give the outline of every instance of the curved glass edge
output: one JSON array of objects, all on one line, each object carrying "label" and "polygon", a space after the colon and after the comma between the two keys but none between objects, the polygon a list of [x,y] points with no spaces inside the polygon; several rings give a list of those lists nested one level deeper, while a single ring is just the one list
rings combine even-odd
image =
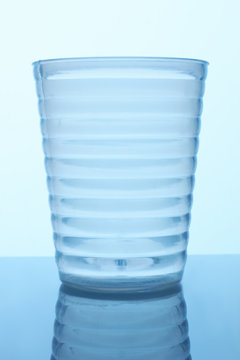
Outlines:
[{"label": "curved glass edge", "polygon": [[57,62],[108,62],[121,61],[126,62],[124,61],[135,62],[143,61],[156,62],[177,62],[181,63],[184,62],[193,63],[197,63],[202,64],[206,66],[209,65],[209,62],[205,60],[199,59],[189,58],[167,57],[150,57],[128,56],[117,56],[109,57],[111,56],[108,56],[104,57],[82,57],[62,58],[46,59],[34,61],[31,65],[36,66],[37,64]]}]

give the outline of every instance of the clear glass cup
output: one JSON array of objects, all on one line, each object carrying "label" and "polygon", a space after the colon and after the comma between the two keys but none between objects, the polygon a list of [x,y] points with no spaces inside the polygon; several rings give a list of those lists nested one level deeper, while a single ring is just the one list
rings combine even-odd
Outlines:
[{"label": "clear glass cup", "polygon": [[174,58],[128,57],[104,57],[43,60],[33,63],[39,103],[44,152],[57,262],[61,280],[68,285],[84,288],[89,291],[122,292],[151,291],[181,280],[185,264],[192,197],[204,87],[208,63],[201,60]]}]

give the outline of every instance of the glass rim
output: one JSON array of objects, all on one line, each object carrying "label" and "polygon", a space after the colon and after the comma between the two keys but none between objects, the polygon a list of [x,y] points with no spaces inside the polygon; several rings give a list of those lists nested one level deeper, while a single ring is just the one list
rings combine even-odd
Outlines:
[{"label": "glass rim", "polygon": [[112,62],[117,61],[128,61],[137,62],[141,61],[158,62],[177,62],[181,63],[185,62],[190,63],[196,63],[205,65],[209,65],[209,62],[205,60],[192,58],[171,57],[137,56],[105,56],[97,57],[93,56],[93,57],[89,56],[91,57],[77,57],[61,58],[57,58],[38,60],[33,62],[32,65],[34,66],[38,64],[44,63],[52,63],[57,62],[55,63],[64,62],[103,62],[108,61]]}]

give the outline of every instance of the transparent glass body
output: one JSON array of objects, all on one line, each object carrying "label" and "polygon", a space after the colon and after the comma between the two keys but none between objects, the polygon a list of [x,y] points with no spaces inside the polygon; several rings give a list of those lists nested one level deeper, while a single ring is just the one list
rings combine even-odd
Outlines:
[{"label": "transparent glass body", "polygon": [[83,288],[89,291],[122,292],[151,291],[181,280],[185,263],[196,161],[204,85],[207,72],[207,62],[199,60],[170,58],[151,58],[118,57],[114,58],[82,58],[47,60],[33,63],[39,103],[44,152],[57,262],[61,280],[68,285]]}]

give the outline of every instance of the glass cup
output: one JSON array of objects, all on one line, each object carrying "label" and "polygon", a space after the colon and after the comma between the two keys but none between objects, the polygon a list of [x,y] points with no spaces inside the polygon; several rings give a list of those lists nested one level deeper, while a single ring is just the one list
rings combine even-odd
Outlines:
[{"label": "glass cup", "polygon": [[70,286],[79,287],[88,291],[107,292],[130,292],[153,291],[181,280],[185,264],[196,161],[204,87],[208,63],[201,60],[174,58],[128,57],[106,57],[102,58],[82,58],[43,60],[34,63],[34,74],[36,82],[44,150],[57,264],[62,282]]}]

